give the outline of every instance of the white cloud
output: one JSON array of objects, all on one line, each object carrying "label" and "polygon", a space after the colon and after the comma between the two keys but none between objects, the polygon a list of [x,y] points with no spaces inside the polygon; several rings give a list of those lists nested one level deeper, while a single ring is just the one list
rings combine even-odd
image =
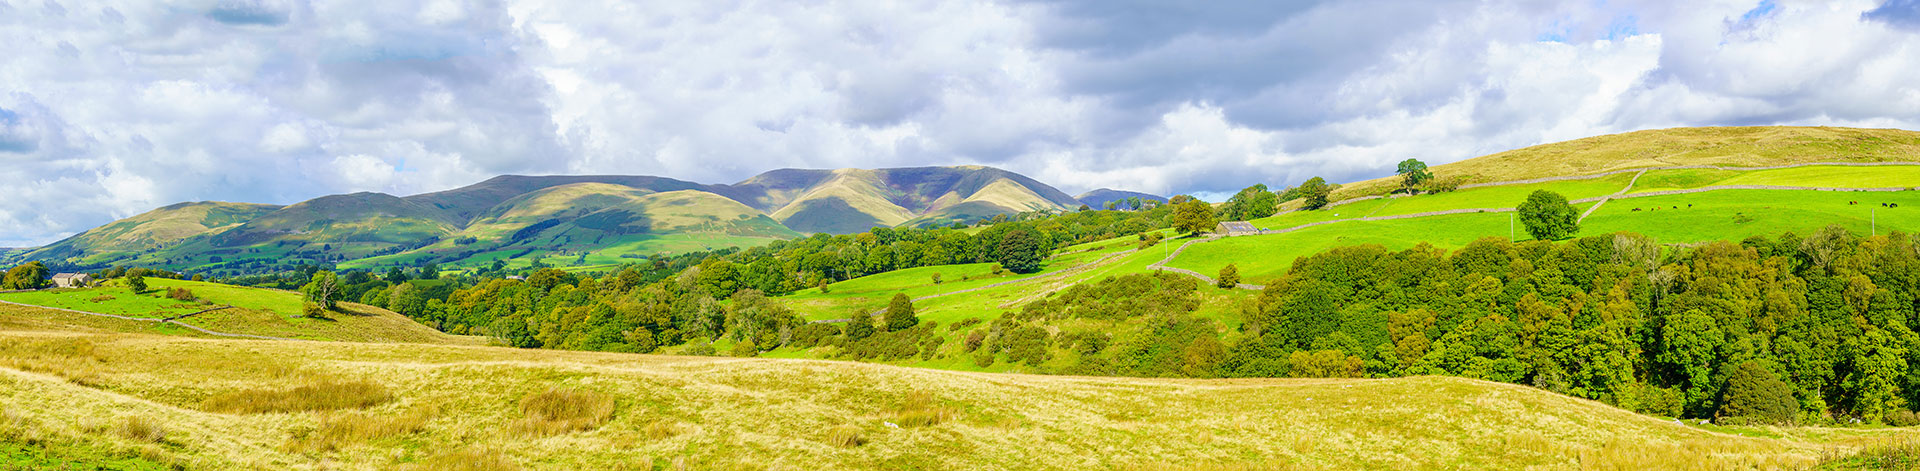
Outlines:
[{"label": "white cloud", "polygon": [[290,203],[330,193],[365,190],[409,194],[468,184],[500,173],[624,173],[729,183],[771,168],[988,164],[1023,172],[1072,192],[1101,187],[1219,196],[1256,182],[1283,187],[1319,174],[1338,182],[1381,175],[1407,156],[1438,163],[1544,142],[1647,128],[1731,124],[1818,124],[1920,128],[1919,49],[1910,17],[1871,0],[1539,3],[1511,0],[1228,1],[1139,9],[1086,0],[925,0],[902,2],[659,2],[508,0],[503,2],[219,0],[176,3],[0,1],[0,43],[11,47],[0,67],[0,185],[24,189],[0,207],[0,246],[40,244],[158,205],[204,199]]}]

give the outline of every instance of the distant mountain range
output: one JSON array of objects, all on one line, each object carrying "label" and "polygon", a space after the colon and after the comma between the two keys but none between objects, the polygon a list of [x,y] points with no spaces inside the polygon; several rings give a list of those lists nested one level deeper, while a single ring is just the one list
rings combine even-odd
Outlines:
[{"label": "distant mountain range", "polygon": [[233,270],[304,261],[367,265],[472,263],[556,256],[602,259],[644,256],[652,253],[758,244],[815,233],[846,234],[881,227],[915,227],[973,221],[1016,212],[1077,209],[1081,202],[1055,188],[1014,172],[978,166],[879,169],[773,170],[735,184],[703,184],[655,176],[499,176],[467,187],[403,197],[369,192],[325,196],[287,206],[218,202],[194,202],[171,205],[102,226],[40,248],[0,255],[86,267],[131,264],[198,270]]},{"label": "distant mountain range", "polygon": [[1165,202],[1168,198],[1147,193],[1101,188],[1084,193],[1074,198],[1081,203],[1095,209],[1103,209],[1105,204],[1110,201],[1120,201],[1136,197],[1144,201],[1148,200]]}]

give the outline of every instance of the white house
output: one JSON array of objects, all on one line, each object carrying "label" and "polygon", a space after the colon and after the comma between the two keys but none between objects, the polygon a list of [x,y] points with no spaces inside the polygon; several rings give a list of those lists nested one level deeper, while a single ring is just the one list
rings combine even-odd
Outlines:
[{"label": "white house", "polygon": [[55,286],[61,288],[70,288],[85,287],[91,284],[93,280],[90,275],[82,273],[60,273],[52,276],[52,281]]}]

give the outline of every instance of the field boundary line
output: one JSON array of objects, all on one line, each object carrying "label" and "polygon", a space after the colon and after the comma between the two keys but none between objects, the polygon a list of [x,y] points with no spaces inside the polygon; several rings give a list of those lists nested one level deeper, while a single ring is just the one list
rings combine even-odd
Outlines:
[{"label": "field boundary line", "polygon": [[[244,334],[227,333],[214,331],[176,321],[177,318],[162,319],[133,317],[83,311],[55,307],[34,305],[9,301],[0,300],[1,303],[19,306],[59,311],[94,316],[142,322],[167,323],[187,328],[202,333],[215,336],[258,339],[265,340],[277,340],[296,341],[300,339]],[[193,315],[233,307],[232,306],[206,310],[188,315]]]}]

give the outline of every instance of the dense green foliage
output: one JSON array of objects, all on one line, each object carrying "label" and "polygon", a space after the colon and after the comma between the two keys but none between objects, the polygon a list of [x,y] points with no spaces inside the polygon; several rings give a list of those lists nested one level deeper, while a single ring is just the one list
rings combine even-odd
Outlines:
[{"label": "dense green foliage", "polygon": [[919,323],[912,300],[905,293],[896,293],[891,299],[888,307],[883,317],[887,331],[899,331],[908,329]]},{"label": "dense green foliage", "polygon": [[1173,217],[1173,228],[1181,233],[1196,234],[1213,230],[1216,224],[1212,207],[1203,201],[1195,200],[1191,200],[1175,205]]},{"label": "dense green foliage", "polygon": [[1558,193],[1546,190],[1536,190],[1517,208],[1518,218],[1529,234],[1540,240],[1559,240],[1579,232],[1579,211],[1570,204],[1566,198]]},{"label": "dense green foliage", "polygon": [[1279,203],[1277,195],[1269,191],[1267,186],[1263,184],[1257,184],[1240,191],[1221,206],[1220,211],[1220,216],[1229,221],[1244,221],[1267,217],[1274,214]]},{"label": "dense green foliage", "polygon": [[313,304],[324,310],[331,310],[335,308],[336,304],[342,297],[342,291],[339,278],[331,271],[322,271],[315,274],[307,285],[303,286],[301,290],[305,302]]},{"label": "dense green foliage", "polygon": [[1904,411],[1920,397],[1920,377],[1909,365],[1920,360],[1920,337],[1911,330],[1920,298],[1920,238],[1905,234],[1861,238],[1834,227],[1804,239],[1790,234],[1777,238],[1714,243],[1657,258],[1658,246],[1644,237],[1628,234],[1581,238],[1563,243],[1483,239],[1451,254],[1424,246],[1394,253],[1377,246],[1342,247],[1298,261],[1289,273],[1268,287],[1242,325],[1249,337],[1233,348],[1223,372],[1233,376],[1287,376],[1295,353],[1334,351],[1362,363],[1365,374],[1375,376],[1447,374],[1526,384],[1652,413],[1709,418],[1737,399],[1733,414],[1755,414],[1764,408],[1745,402],[1750,394],[1766,402],[1765,378],[1730,383],[1740,364],[1752,361],[1791,386],[1798,421],[1850,416],[1873,422]]},{"label": "dense green foliage", "polygon": [[1745,361],[1736,366],[1727,381],[1719,414],[1722,423],[1733,422],[1743,422],[1753,424],[1788,424],[1795,419],[1800,405],[1794,396],[1792,386],[1777,377],[1757,361]]},{"label": "dense green foliage", "polygon": [[[1304,208],[1311,210],[1324,208],[1329,202],[1328,198],[1333,188],[1322,177],[1313,177],[1291,191],[1294,195],[1304,200]],[[1285,198],[1290,195],[1281,195]]]},{"label": "dense green foliage", "polygon": [[1043,260],[1050,250],[1042,246],[1041,242],[1031,231],[1024,229],[1016,229],[1006,233],[998,247],[998,263],[1004,268],[1015,273],[1025,274],[1040,271]]},{"label": "dense green foliage", "polygon": [[125,281],[126,285],[132,293],[137,295],[146,291],[148,286],[142,273],[135,272],[125,275]]},{"label": "dense green foliage", "polygon": [[4,278],[0,280],[0,290],[12,290],[37,289],[47,286],[49,274],[49,269],[39,261],[25,263],[11,268],[5,274]]},{"label": "dense green foliage", "polygon": [[1232,288],[1237,286],[1242,281],[1236,264],[1230,263],[1219,271],[1216,278],[1216,285],[1220,288]]},{"label": "dense green foliage", "polygon": [[1430,180],[1435,176],[1429,171],[1427,164],[1416,159],[1410,158],[1399,163],[1397,166],[1396,174],[1401,175],[1403,179],[1403,187],[1409,189],[1416,188]]}]

